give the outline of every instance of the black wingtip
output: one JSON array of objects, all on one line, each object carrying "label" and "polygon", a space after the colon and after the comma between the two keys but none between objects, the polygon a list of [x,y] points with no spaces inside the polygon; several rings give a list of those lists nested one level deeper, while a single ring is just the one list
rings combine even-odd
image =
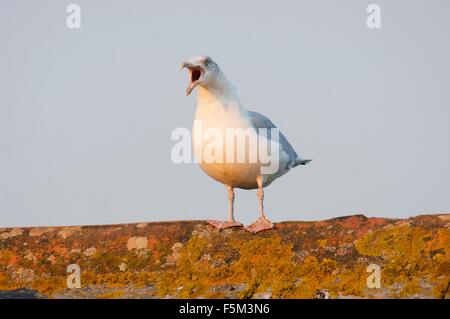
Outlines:
[{"label": "black wingtip", "polygon": [[314,159],[308,159],[306,160],[300,160],[296,161],[296,165],[305,165],[312,161]]}]

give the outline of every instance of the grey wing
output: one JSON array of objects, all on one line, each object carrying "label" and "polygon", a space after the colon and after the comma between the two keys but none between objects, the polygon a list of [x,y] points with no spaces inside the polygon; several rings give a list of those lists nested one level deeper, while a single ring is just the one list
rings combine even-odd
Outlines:
[{"label": "grey wing", "polygon": [[[290,159],[286,166],[291,167],[299,165],[303,165],[309,162],[311,160],[303,160],[295,151],[281,131],[279,129],[279,138],[281,147],[283,151],[287,153]],[[256,128],[267,128],[267,137],[269,138],[271,137],[270,128],[277,128],[271,120],[262,114],[257,112],[249,111],[248,112],[252,125]]]}]

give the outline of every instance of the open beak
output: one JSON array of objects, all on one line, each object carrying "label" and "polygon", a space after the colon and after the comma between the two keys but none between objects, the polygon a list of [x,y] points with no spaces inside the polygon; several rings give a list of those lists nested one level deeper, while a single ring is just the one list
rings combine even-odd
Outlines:
[{"label": "open beak", "polygon": [[181,71],[185,68],[187,68],[189,72],[189,76],[190,80],[189,84],[186,90],[186,96],[190,95],[192,91],[200,82],[204,72],[202,68],[199,66],[197,66],[187,62],[183,62],[181,66]]}]

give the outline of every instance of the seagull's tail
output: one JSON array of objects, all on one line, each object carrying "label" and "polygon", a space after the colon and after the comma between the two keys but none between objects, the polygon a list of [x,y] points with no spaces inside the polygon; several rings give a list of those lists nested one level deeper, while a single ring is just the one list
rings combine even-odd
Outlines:
[{"label": "seagull's tail", "polygon": [[299,158],[295,160],[293,167],[300,165],[305,165],[313,160],[311,159],[306,159],[308,160],[299,159]]}]

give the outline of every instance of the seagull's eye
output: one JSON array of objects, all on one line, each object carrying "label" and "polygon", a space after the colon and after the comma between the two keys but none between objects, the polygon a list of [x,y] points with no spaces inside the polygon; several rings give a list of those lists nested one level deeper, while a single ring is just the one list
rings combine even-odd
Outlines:
[{"label": "seagull's eye", "polygon": [[194,69],[193,71],[192,69],[191,77],[191,81],[194,82],[198,80],[201,76],[201,72],[200,69]]}]

